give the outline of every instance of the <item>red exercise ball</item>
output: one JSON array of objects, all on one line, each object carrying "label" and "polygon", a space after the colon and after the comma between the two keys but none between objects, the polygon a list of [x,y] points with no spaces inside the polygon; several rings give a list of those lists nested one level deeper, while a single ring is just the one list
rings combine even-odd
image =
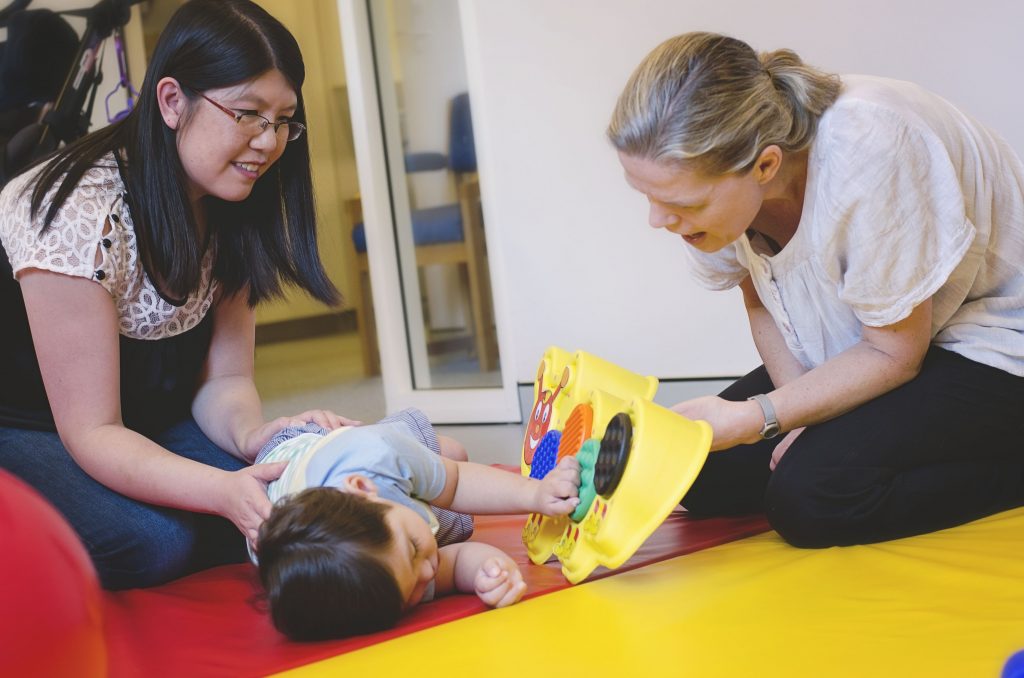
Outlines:
[{"label": "red exercise ball", "polygon": [[74,531],[57,511],[32,488],[6,471],[0,470],[0,531],[4,553],[0,560],[0,676],[102,676],[106,674],[107,658],[101,610],[101,593],[96,574],[89,557]]}]

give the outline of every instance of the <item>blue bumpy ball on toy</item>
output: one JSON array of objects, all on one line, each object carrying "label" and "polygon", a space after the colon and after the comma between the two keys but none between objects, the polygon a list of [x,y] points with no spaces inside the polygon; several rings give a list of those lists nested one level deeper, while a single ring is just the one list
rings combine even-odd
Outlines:
[{"label": "blue bumpy ball on toy", "polygon": [[530,478],[542,479],[554,468],[557,462],[557,457],[561,436],[561,431],[553,430],[547,433],[542,439],[538,445],[532,463],[530,473]]},{"label": "blue bumpy ball on toy", "polygon": [[1002,673],[1002,678],[1024,678],[1024,650],[1013,654],[1004,667]]}]

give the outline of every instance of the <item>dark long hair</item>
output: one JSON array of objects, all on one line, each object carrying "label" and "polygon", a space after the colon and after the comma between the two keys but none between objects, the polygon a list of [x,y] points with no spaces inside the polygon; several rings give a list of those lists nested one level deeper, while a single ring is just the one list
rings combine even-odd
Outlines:
[{"label": "dark long hair", "polygon": [[393,574],[381,559],[394,536],[384,519],[388,509],[385,505],[333,488],[318,487],[305,490],[277,504],[259,530],[259,574],[267,596],[272,620],[276,628],[293,640],[323,640],[379,631],[394,626],[403,611],[404,599]]},{"label": "dark long hair", "polygon": [[[235,86],[277,68],[298,96],[294,120],[306,122],[301,88],[306,70],[295,37],[276,19],[250,0],[189,0],[177,10],[162,33],[151,59],[136,108],[123,120],[91,134],[62,149],[42,170],[32,192],[32,215],[38,214],[50,189],[61,182],[46,210],[43,228],[47,228],[86,172],[108,153],[124,150],[127,160],[124,170],[129,204],[143,264],[153,280],[167,294],[181,299],[197,291],[206,243],[201,240],[187,192],[186,176],[176,148],[175,132],[164,123],[157,103],[156,86],[161,77],[176,78],[192,104],[203,90]],[[299,286],[324,303],[338,303],[339,294],[324,272],[318,253],[314,202],[307,135],[288,143],[280,159],[257,181],[247,199],[233,203],[208,196],[204,198],[210,241],[216,255],[213,274],[226,296],[247,289],[249,306],[282,294],[282,281]]]}]

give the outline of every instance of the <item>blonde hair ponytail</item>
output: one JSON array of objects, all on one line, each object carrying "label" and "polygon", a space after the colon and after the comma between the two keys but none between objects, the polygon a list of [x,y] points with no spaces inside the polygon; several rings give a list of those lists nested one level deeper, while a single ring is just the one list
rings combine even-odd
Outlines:
[{"label": "blonde hair ponytail", "polygon": [[711,33],[695,32],[671,38],[654,49],[635,70],[618,99],[607,134],[616,149],[626,154],[668,164],[695,166],[708,173],[721,174],[748,170],[764,148],[775,143],[785,151],[801,151],[812,142],[822,113],[837,99],[841,84],[838,77],[809,67],[791,50],[780,50],[759,56],[748,44],[736,39]]},{"label": "blonde hair ponytail", "polygon": [[790,132],[780,146],[786,150],[801,150],[809,146],[815,135],[818,121],[822,115],[838,96],[841,85],[839,76],[823,73],[806,65],[794,51],[786,49],[760,53],[760,60],[774,87],[787,102],[792,116]]}]

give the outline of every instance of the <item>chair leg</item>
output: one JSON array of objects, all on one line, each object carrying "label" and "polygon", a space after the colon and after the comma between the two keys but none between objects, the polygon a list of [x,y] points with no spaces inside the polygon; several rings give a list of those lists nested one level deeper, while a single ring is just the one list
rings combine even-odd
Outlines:
[{"label": "chair leg", "polygon": [[368,270],[364,265],[366,254],[357,254],[354,274],[351,278],[352,284],[353,306],[355,310],[357,327],[360,339],[360,344],[364,376],[373,376],[380,373],[380,363],[371,287]]},{"label": "chair leg", "polygon": [[[350,271],[350,285],[356,317],[357,327],[360,337],[363,370],[365,377],[380,374],[380,360],[369,274],[368,256],[365,252],[357,252],[350,234],[344,240],[349,253]],[[344,200],[345,211],[350,221],[349,228],[363,221],[361,198],[357,196]]]},{"label": "chair leg", "polygon": [[459,194],[465,242],[468,249],[466,262],[468,274],[474,336],[480,368],[484,373],[493,370],[497,364],[497,345],[494,326],[493,303],[486,257],[483,228],[483,222],[478,180],[474,177],[459,182]]},{"label": "chair leg", "polygon": [[467,260],[466,264],[469,293],[469,303],[473,326],[473,342],[476,348],[476,357],[480,363],[480,372],[488,372],[495,369],[495,357],[487,344],[486,329],[486,314],[483,309],[483,295],[480,289],[480,278],[479,269]]},{"label": "chair leg", "polygon": [[480,370],[486,372],[493,370],[496,366],[496,351],[489,336],[492,332],[493,314],[490,310],[492,304],[487,273],[478,257],[471,254],[466,263],[474,339]]},{"label": "chair leg", "polygon": [[368,272],[361,274],[365,281],[361,291],[363,298],[359,326],[361,338],[364,369],[365,376],[373,376],[381,373],[380,358],[374,311],[369,277]]}]

